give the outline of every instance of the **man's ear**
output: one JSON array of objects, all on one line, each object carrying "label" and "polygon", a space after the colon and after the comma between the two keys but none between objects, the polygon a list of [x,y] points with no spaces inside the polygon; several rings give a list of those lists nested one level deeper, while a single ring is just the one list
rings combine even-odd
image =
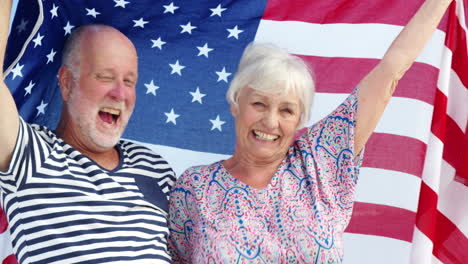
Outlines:
[{"label": "man's ear", "polygon": [[58,72],[58,77],[59,85],[62,96],[62,99],[65,103],[69,99],[72,86],[74,79],[73,81],[73,76],[71,70],[66,66],[61,66]]}]

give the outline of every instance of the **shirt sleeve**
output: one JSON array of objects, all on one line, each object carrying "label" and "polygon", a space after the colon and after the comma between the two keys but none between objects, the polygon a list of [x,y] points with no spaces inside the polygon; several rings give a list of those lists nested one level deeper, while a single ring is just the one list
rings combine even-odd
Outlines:
[{"label": "shirt sleeve", "polygon": [[331,113],[308,129],[301,138],[303,145],[313,161],[306,163],[314,167],[320,185],[320,191],[327,201],[333,212],[336,212],[336,219],[343,222],[343,227],[345,227],[350,218],[354,201],[354,197],[359,171],[362,161],[364,149],[354,159],[354,144],[355,136],[356,116],[358,104],[358,88],[355,88],[351,94]]},{"label": "shirt sleeve", "polygon": [[184,172],[177,180],[170,194],[169,211],[169,228],[170,232],[169,241],[169,251],[172,257],[172,263],[190,263],[191,249],[190,242],[190,235],[192,220],[191,222],[190,211],[187,199],[190,199],[191,193],[190,183],[188,180],[191,174],[189,169]]},{"label": "shirt sleeve", "polygon": [[20,117],[18,134],[16,142],[9,165],[6,171],[0,173],[0,186],[5,193],[9,193],[13,192],[17,189],[21,182],[25,180],[31,173],[40,161],[42,159],[50,152],[44,141],[33,127],[27,123]]}]

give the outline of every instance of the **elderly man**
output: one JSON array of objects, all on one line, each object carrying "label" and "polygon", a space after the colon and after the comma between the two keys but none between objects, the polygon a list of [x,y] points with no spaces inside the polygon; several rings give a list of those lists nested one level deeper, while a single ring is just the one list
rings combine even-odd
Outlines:
[{"label": "elderly man", "polygon": [[[130,40],[117,30],[109,26],[95,25],[78,28],[67,42],[63,55],[63,64],[59,71],[59,83],[63,100],[62,116],[56,130],[26,123],[19,115],[11,94],[3,81],[4,75],[0,75],[0,185],[3,195],[3,208],[8,217],[14,252],[19,263],[170,263],[166,242],[168,234],[167,221],[168,200],[167,195],[175,179],[174,174],[168,163],[158,155],[139,145],[120,139],[133,110],[135,102],[135,87],[138,75],[136,50]],[[12,1],[2,1],[0,8],[0,61],[4,59],[8,29],[8,19]]]}]

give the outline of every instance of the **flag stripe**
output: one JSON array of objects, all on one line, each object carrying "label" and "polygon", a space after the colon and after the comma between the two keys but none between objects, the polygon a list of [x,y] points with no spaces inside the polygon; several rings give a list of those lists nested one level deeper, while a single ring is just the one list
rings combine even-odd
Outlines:
[{"label": "flag stripe", "polygon": [[[364,167],[360,169],[359,180],[355,197],[356,201],[379,204],[396,207],[408,210],[413,212],[417,212],[418,198],[415,194],[419,192],[421,179],[409,174],[396,171],[374,168]],[[395,190],[399,190],[396,196]]]},{"label": "flag stripe", "polygon": [[449,219],[453,223],[457,226],[461,233],[468,237],[468,217],[460,217],[460,212],[468,212],[468,203],[463,201],[468,201],[468,192],[464,191],[467,187],[460,183],[456,181],[454,181],[455,169],[445,162],[443,162],[441,167],[443,175],[452,175],[452,177],[447,177],[442,179],[438,202],[438,210]]},{"label": "flag stripe", "polygon": [[[358,263],[362,264],[367,263],[375,263],[377,259],[379,263],[397,264],[406,263],[410,263],[408,261],[412,247],[412,244],[406,241],[395,239],[390,239],[386,237],[349,233],[345,233],[343,237],[345,242],[344,257],[343,263],[347,263],[354,264]],[[418,264],[421,262],[413,262]]]},{"label": "flag stripe", "polygon": [[[290,52],[299,55],[308,55],[328,57],[373,58],[376,59],[382,58],[387,49],[403,27],[401,26],[382,24],[315,24],[293,21],[283,21],[261,20],[255,39],[256,41],[274,43],[286,49]],[[415,61],[426,63],[435,67],[439,66],[441,62],[441,55],[443,50],[445,38],[445,32],[437,29],[422,52]],[[315,41],[304,41],[304,34],[312,37]],[[278,38],[279,35],[283,37]]]},{"label": "flag stripe", "polygon": [[354,204],[353,216],[347,229],[346,232],[373,235],[382,236],[410,242],[412,237],[413,229],[413,225],[416,214],[408,210],[385,205],[357,202]]},{"label": "flag stripe", "polygon": [[[426,144],[418,140],[408,137],[382,133],[373,133],[366,144],[365,155],[363,166],[366,167],[379,168],[407,173],[419,177],[421,177],[424,162],[424,158],[426,151]],[[415,155],[417,153],[420,155]]]},{"label": "flag stripe", "polygon": [[462,245],[468,245],[468,239],[457,227],[453,222],[437,210],[437,208],[433,205],[437,205],[438,198],[438,194],[423,182],[421,186],[420,199],[416,220],[416,225],[433,243],[433,254],[443,262],[446,263],[467,263],[468,259],[468,253],[465,246]]},{"label": "flag stripe", "polygon": [[11,255],[10,255],[3,260],[2,264],[18,264],[18,261],[17,263],[16,259],[12,253]]},{"label": "flag stripe", "polygon": [[[314,6],[310,5],[308,0],[293,1],[283,0],[269,0],[264,14],[262,18],[269,20],[290,20],[324,24],[331,23],[375,23],[401,25],[405,25],[423,2],[422,0],[416,1],[397,0],[389,1],[382,1],[364,0],[360,1],[338,0],[334,1],[322,0],[314,0]],[[364,12],[364,10],[373,10],[371,12]],[[363,10],[360,12],[355,10]],[[441,24],[444,24],[444,19]]]},{"label": "flag stripe", "polygon": [[[298,55],[311,66],[312,72],[319,72],[314,77],[317,92],[338,93],[349,93],[350,89],[356,86],[363,77],[378,63],[379,59],[348,58],[312,56]],[[437,83],[437,74],[439,70],[435,67],[422,63],[414,63],[408,71],[399,82],[399,86],[407,88],[408,89],[396,89],[394,96],[409,98],[420,100],[431,105],[434,103],[434,95],[433,93],[434,87]]]},{"label": "flag stripe", "polygon": [[449,30],[449,35],[446,39],[445,44],[453,53],[452,62],[452,68],[457,74],[465,87],[468,87],[468,54],[466,32],[464,28],[462,27],[458,18],[454,13],[455,11],[455,1],[450,8],[450,12],[452,12],[449,23],[450,23]]}]

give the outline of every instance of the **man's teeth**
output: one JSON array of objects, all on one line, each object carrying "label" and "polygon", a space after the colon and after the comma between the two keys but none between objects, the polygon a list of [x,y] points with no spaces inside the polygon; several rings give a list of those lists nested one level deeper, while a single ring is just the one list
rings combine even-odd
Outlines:
[{"label": "man's teeth", "polygon": [[120,110],[109,108],[105,107],[100,109],[101,112],[105,112],[113,115],[120,115]]},{"label": "man's teeth", "polygon": [[259,139],[268,141],[272,141],[276,140],[279,136],[276,135],[272,135],[260,132],[261,131],[254,131],[254,135]]}]

